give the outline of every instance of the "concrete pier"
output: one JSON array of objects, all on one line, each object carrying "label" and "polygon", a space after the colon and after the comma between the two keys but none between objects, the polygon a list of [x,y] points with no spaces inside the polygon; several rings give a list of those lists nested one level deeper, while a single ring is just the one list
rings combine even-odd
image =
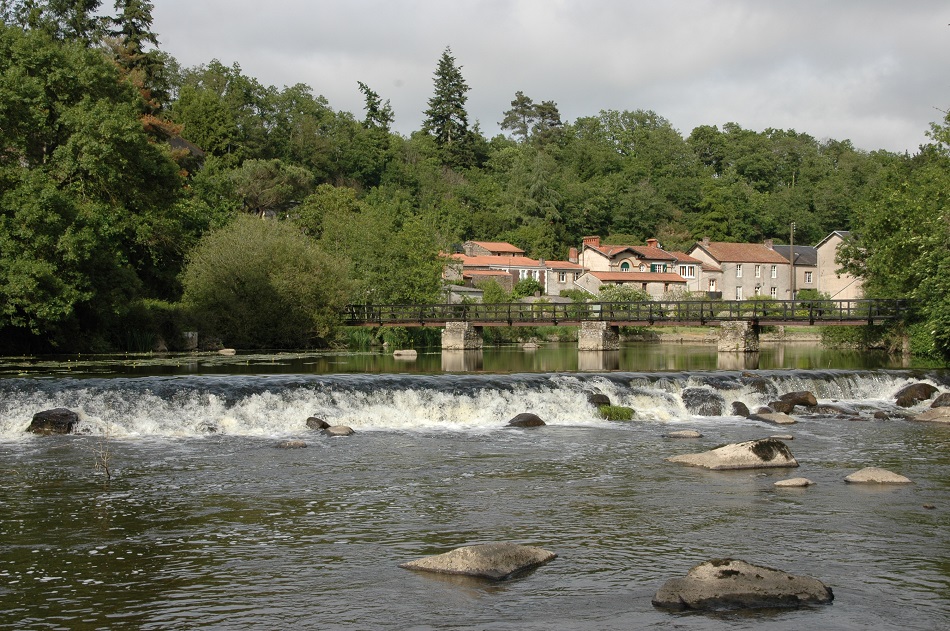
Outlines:
[{"label": "concrete pier", "polygon": [[441,347],[444,350],[478,350],[483,348],[482,328],[475,326],[468,322],[446,322],[445,327],[442,332]]},{"label": "concrete pier", "polygon": [[759,351],[759,327],[755,323],[747,321],[723,321],[719,330],[718,352],[737,352],[746,353]]},{"label": "concrete pier", "polygon": [[583,321],[578,332],[578,351],[594,351],[619,350],[620,346],[619,333],[619,327],[610,325],[606,322],[600,321]]}]

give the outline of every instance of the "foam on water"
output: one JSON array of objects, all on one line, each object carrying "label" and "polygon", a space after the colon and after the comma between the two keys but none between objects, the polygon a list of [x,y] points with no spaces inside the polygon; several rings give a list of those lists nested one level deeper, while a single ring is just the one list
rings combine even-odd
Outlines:
[{"label": "foam on water", "polygon": [[[396,375],[265,376],[224,378],[212,376],[127,378],[119,379],[0,379],[0,441],[29,440],[24,431],[35,412],[58,407],[70,408],[80,415],[79,433],[120,437],[183,437],[222,434],[242,436],[270,436],[303,433],[307,416],[319,416],[331,424],[348,425],[359,431],[438,432],[484,432],[499,429],[520,412],[535,413],[551,425],[606,426],[586,397],[591,393],[607,394],[613,404],[635,409],[634,422],[693,423],[729,422],[732,402],[741,401],[752,409],[769,403],[785,392],[808,390],[822,402],[835,402],[866,410],[893,407],[894,395],[903,386],[922,380],[946,391],[943,374],[919,375],[901,371],[780,371],[753,373],[726,372],[406,376]],[[681,396],[686,388],[722,401],[721,415],[703,417],[690,413]]]}]

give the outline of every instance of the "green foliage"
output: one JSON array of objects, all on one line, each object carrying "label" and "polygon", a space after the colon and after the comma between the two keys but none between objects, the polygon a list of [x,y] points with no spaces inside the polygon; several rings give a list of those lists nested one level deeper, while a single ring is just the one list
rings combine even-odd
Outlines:
[{"label": "green foliage", "polygon": [[487,304],[501,304],[511,302],[512,297],[509,293],[505,291],[497,281],[493,280],[489,280],[481,283],[477,286],[483,291],[482,303]]},{"label": "green foliage", "polygon": [[341,264],[326,254],[290,223],[263,220],[243,215],[235,218],[232,224],[207,235],[191,254],[183,277],[184,291],[183,302],[192,320],[206,334],[221,336],[226,344],[241,348],[306,347],[325,342],[333,331],[340,309],[350,298]]},{"label": "green foliage", "polygon": [[515,300],[531,296],[543,294],[544,288],[542,284],[533,278],[525,278],[518,281],[514,286],[510,297]]},{"label": "green foliage", "polygon": [[653,300],[649,294],[641,289],[633,287],[629,285],[603,285],[595,299],[598,302],[640,302]]},{"label": "green foliage", "polygon": [[633,417],[633,409],[628,407],[608,405],[600,405],[598,408],[598,412],[603,419],[614,421],[630,421]]},{"label": "green foliage", "polygon": [[434,75],[434,95],[429,99],[422,131],[432,135],[440,148],[443,162],[451,166],[467,166],[473,164],[474,158],[472,133],[468,126],[468,116],[465,107],[469,88],[461,73],[461,67],[456,65],[451,49],[447,47],[443,52]]}]

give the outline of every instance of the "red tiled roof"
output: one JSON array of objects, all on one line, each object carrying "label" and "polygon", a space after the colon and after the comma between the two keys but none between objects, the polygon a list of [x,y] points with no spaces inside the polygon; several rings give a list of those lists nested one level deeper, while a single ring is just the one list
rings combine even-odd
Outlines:
[{"label": "red tiled roof", "polygon": [[503,270],[467,270],[463,272],[463,277],[486,276],[507,276],[511,273]]},{"label": "red tiled roof", "polygon": [[567,261],[545,261],[545,266],[551,269],[558,269],[581,270],[585,268],[579,264]]},{"label": "red tiled roof", "polygon": [[505,242],[472,241],[471,243],[473,243],[492,252],[502,252],[514,254],[524,254],[525,251],[509,243]]},{"label": "red tiled roof", "polygon": [[462,254],[453,254],[452,258],[461,262],[466,267],[489,267],[493,266],[516,267],[532,267],[536,268],[540,267],[540,262],[536,260],[520,256],[469,256]]},{"label": "red tiled roof", "polygon": [[670,254],[675,257],[678,263],[685,264],[703,264],[700,260],[692,257],[682,252],[676,251],[670,251]]},{"label": "red tiled roof", "polygon": [[687,281],[676,273],[648,272],[588,272],[596,278],[604,282],[652,282],[675,283],[686,283]]},{"label": "red tiled roof", "polygon": [[596,250],[610,259],[626,251],[630,251],[640,259],[651,260],[665,260],[670,261],[676,259],[673,254],[660,248],[651,246],[610,245],[602,245],[596,246],[589,244],[585,244],[585,248]]},{"label": "red tiled roof", "polygon": [[707,244],[701,243],[696,245],[710,254],[716,261],[723,262],[750,263],[789,263],[786,259],[778,253],[762,244],[713,242]]}]

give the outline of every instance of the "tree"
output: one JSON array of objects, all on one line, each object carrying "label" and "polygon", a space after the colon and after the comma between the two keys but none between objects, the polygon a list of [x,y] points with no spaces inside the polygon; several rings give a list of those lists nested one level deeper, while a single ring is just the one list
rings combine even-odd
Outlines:
[{"label": "tree", "polygon": [[358,83],[360,91],[364,94],[366,115],[363,124],[368,129],[381,130],[388,133],[394,120],[394,115],[388,99],[383,103],[378,93],[372,90],[364,83],[360,81]]},{"label": "tree", "polygon": [[300,167],[285,164],[276,160],[246,160],[241,167],[231,172],[235,192],[242,198],[244,210],[261,217],[276,211],[285,211],[292,205],[300,202],[309,191],[311,183],[311,175],[307,170]]},{"label": "tree", "polygon": [[461,73],[461,66],[456,66],[450,47],[445,47],[434,74],[434,94],[429,100],[422,128],[424,132],[433,136],[442,153],[443,162],[451,166],[470,166],[474,158],[472,133],[468,125],[468,116],[465,106],[469,88]]},{"label": "tree", "polygon": [[204,335],[220,336],[227,344],[242,348],[296,348],[324,344],[333,332],[339,314],[349,297],[344,268],[336,258],[328,255],[289,222],[265,221],[247,215],[237,216],[230,225],[207,235],[190,255],[183,277],[184,290],[183,304]]},{"label": "tree", "polygon": [[161,111],[169,98],[169,83],[165,71],[165,59],[158,49],[158,37],[151,29],[153,5],[145,0],[116,0],[115,7],[118,12],[117,16],[111,19],[113,27],[110,33],[115,39],[113,46],[116,60],[129,79],[141,91],[147,114],[154,115]]},{"label": "tree", "polygon": [[537,119],[537,115],[536,108],[531,98],[524,95],[522,91],[517,91],[515,95],[515,99],[511,101],[512,108],[504,113],[504,118],[499,124],[502,130],[510,130],[514,136],[520,136],[522,141],[527,141],[530,131],[533,127]]}]

